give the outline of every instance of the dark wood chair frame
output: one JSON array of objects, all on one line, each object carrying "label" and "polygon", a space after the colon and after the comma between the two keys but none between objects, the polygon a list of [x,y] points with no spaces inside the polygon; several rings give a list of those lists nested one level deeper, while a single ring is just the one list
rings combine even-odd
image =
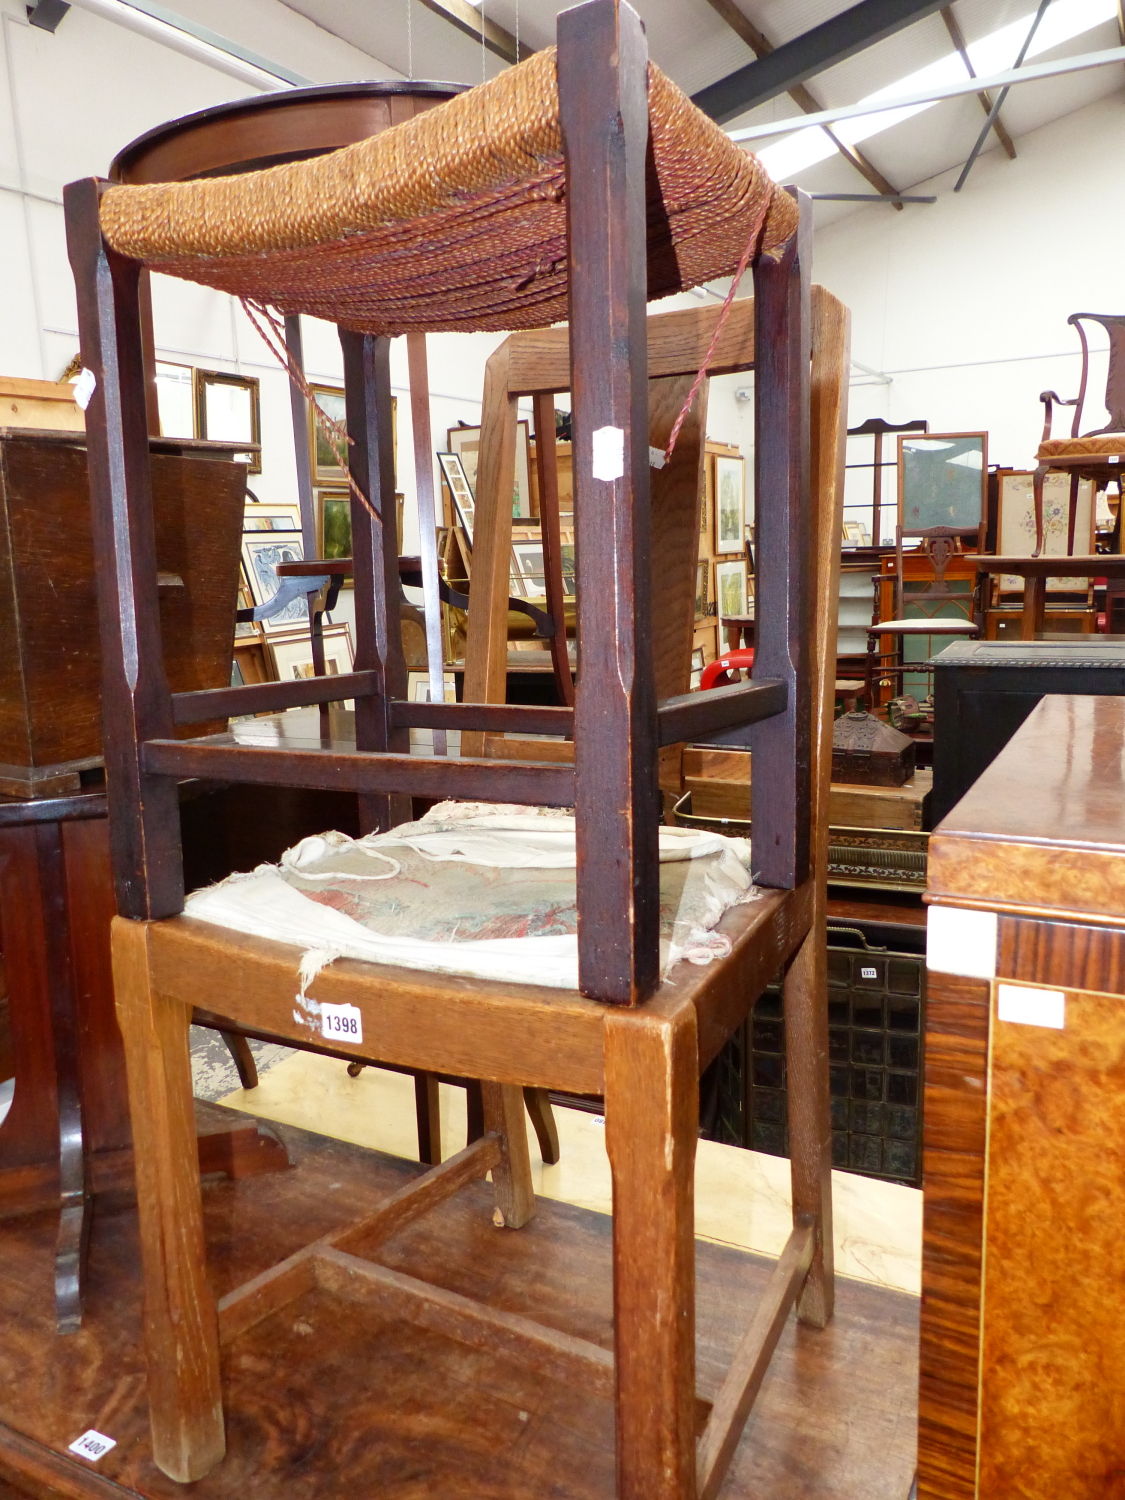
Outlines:
[{"label": "dark wood chair frame", "polygon": [[[620,0],[593,0],[559,16],[558,86],[567,168],[581,670],[573,710],[408,702],[397,622],[398,561],[392,464],[389,340],[341,329],[352,473],[386,523],[352,504],[357,617],[356,671],[343,677],[172,696],[162,673],[153,548],[138,287],[142,267],[103,242],[96,179],[66,188],[68,244],[78,292],[83,362],[97,380],[87,419],[105,665],[106,759],[118,912],[113,924],[114,976],[138,1134],[137,1162],[153,1456],[161,1470],[184,1483],[203,1476],[225,1453],[218,1347],[313,1286],[375,1305],[505,1357],[528,1357],[547,1375],[579,1380],[616,1401],[618,1495],[633,1500],[710,1500],[717,1492],[790,1309],[818,1327],[832,1315],[831,1151],[821,882],[812,877],[813,800],[819,864],[826,832],[826,775],[812,776],[814,739],[824,741],[825,694],[814,704],[812,652],[833,654],[820,614],[835,593],[831,558],[811,547],[809,216],[779,259],[754,265],[757,398],[758,651],[752,682],[656,704],[650,648],[646,314],[646,203],[647,47],[639,17]],[[579,994],[338,961],[314,981],[320,1003],[355,1003],[386,1061],[484,1079],[485,1136],[387,1201],[368,1220],[339,1229],[215,1302],[207,1286],[186,1027],[199,993],[224,993],[242,1026],[310,1039],[293,1017],[295,950],[184,917],[175,782],[191,776],[356,790],[367,828],[388,828],[409,815],[409,793],[575,807],[578,840]],[[534,1211],[521,1092],[524,1085],[603,1095],[614,1188],[614,1352],[390,1271],[360,1256],[468,1181],[492,1172],[499,1222],[517,1229]],[[795,1227],[696,1445],[693,1176],[700,1073],[778,970],[784,970]],[[764,893],[723,920],[734,946],[729,958],[658,985],[658,746],[700,738],[752,745],[755,757],[755,877]],[[340,699],[356,698],[356,744],[281,751],[236,744],[229,735],[178,741],[173,728],[222,716]],[[409,757],[409,727],[575,733],[575,766]],[[843,465],[843,401],[824,400],[814,432],[820,466]],[[593,476],[591,432],[608,425],[624,433],[623,473],[613,480]],[[846,371],[846,313],[822,297],[837,345]],[[827,526],[837,552],[838,490]]]},{"label": "dark wood chair frame", "polygon": [[[976,634],[981,628],[981,614],[976,588],[967,594],[954,592],[947,584],[945,574],[951,560],[967,542],[974,544],[978,552],[983,548],[984,528],[982,524],[971,528],[938,527],[910,530],[896,526],[896,569],[894,590],[895,610],[892,620],[881,619],[879,608],[880,577],[876,576],[873,618],[869,631],[865,676],[865,690],[869,705],[877,701],[873,695],[879,678],[898,677],[900,688],[906,673],[926,671],[923,663],[907,663],[904,653],[906,636],[950,634],[941,629],[941,619],[935,611],[949,602],[967,607],[966,622],[974,624]],[[908,537],[920,541],[919,549],[933,567],[934,577],[930,586],[907,593],[904,566],[903,540]],[[904,618],[907,602],[923,605],[923,618],[911,621]],[[932,632],[921,629],[926,616],[936,621]],[[893,642],[889,648],[879,644],[884,637]],[[962,628],[954,632],[961,635],[970,633]]]},{"label": "dark wood chair frame", "polygon": [[[1082,362],[1078,393],[1075,398],[1064,400],[1053,390],[1043,391],[1039,398],[1044,407],[1044,424],[1041,443],[1051,440],[1055,405],[1074,407],[1070,438],[1075,439],[1122,433],[1122,453],[1114,463],[1108,456],[1059,457],[1043,458],[1038,462],[1033,479],[1036,537],[1034,556],[1039,557],[1043,543],[1043,500],[1045,475],[1052,471],[1068,472],[1070,480],[1067,554],[1074,554],[1079,480],[1084,477],[1094,479],[1097,491],[1103,488],[1113,479],[1120,481],[1125,473],[1125,316],[1075,312],[1067,319],[1068,325],[1075,327],[1080,341]],[[1110,418],[1107,426],[1080,433],[1089,373],[1089,347],[1083,321],[1095,322],[1103,327],[1109,339],[1109,360],[1104,403]]]}]

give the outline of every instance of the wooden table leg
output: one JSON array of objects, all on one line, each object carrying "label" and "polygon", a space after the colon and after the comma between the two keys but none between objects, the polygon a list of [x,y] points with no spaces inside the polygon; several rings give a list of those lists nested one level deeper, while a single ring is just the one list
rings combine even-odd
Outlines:
[{"label": "wooden table leg", "polygon": [[[90,1226],[92,1193],[127,1190],[132,1186],[133,1161],[123,1049],[115,1012],[109,936],[114,907],[108,848],[108,823],[104,817],[37,818],[32,802],[27,823],[0,826],[0,891],[15,1077],[14,1100],[0,1128],[0,1215],[57,1207],[61,1210],[55,1270],[58,1329],[67,1333],[80,1327],[83,1264]],[[282,1170],[292,1165],[285,1146],[270,1129],[248,1122],[234,1130],[201,1136],[198,1145],[201,1172],[241,1177]]]},{"label": "wooden table leg", "polygon": [[1042,576],[1025,577],[1021,636],[1022,640],[1034,640],[1044,629],[1045,613],[1046,577]]},{"label": "wooden table leg", "polygon": [[605,1022],[606,1140],[613,1177],[613,1210],[617,1500],[693,1500],[696,1493],[694,1275],[694,1164],[698,1125],[698,1041],[695,1009],[689,1003],[670,1017],[608,1011]]},{"label": "wooden table leg", "polygon": [[91,1197],[87,1169],[79,1070],[79,1020],[73,973],[62,824],[48,821],[34,826],[38,865],[38,892],[44,936],[48,939],[44,950],[45,972],[50,999],[57,1105],[60,1221],[56,1248],[55,1283],[57,1328],[61,1334],[76,1331],[81,1325],[83,1285],[90,1224]]}]

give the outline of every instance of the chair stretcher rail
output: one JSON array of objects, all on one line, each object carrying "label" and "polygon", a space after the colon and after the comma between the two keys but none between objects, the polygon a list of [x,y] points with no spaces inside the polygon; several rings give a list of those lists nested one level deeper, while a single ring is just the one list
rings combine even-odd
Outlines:
[{"label": "chair stretcher rail", "polygon": [[569,766],[471,759],[450,759],[326,748],[280,749],[273,746],[154,739],[144,742],[141,753],[144,770],[149,775],[293,786],[363,793],[383,792],[555,806],[573,806],[574,774]]}]

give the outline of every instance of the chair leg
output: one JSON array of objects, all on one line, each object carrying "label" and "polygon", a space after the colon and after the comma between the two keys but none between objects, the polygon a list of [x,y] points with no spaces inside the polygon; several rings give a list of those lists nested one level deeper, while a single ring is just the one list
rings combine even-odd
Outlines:
[{"label": "chair leg", "polygon": [[826,949],[822,920],[808,933],[786,973],[783,989],[793,1211],[795,1222],[799,1215],[811,1215],[817,1223],[816,1250],[797,1307],[799,1321],[821,1328],[831,1319],[834,1307],[834,1268],[831,1179],[832,1157],[828,1053]]},{"label": "chair leg", "polygon": [[247,1039],[240,1034],[224,1030],[220,1034],[235,1064],[242,1088],[246,1090],[258,1087],[259,1080],[255,1061]]},{"label": "chair leg", "polygon": [[1034,472],[1033,479],[1033,497],[1036,534],[1036,543],[1032,556],[1039,556],[1042,549],[1044,538],[1044,516],[1043,512],[1044,482],[1048,467],[1044,464],[1039,464]]},{"label": "chair leg", "polygon": [[560,1158],[560,1150],[557,1126],[548,1094],[547,1089],[526,1087],[523,1091],[525,1105],[535,1130],[542,1160],[547,1165],[556,1164]]},{"label": "chair leg", "polygon": [[419,1161],[433,1166],[440,1165],[442,1158],[439,1092],[438,1079],[433,1073],[419,1072],[414,1075]]},{"label": "chair leg", "polygon": [[689,1003],[667,1016],[608,1011],[604,1024],[606,1139],[613,1179],[614,1311],[616,1382],[617,1500],[693,1500],[696,1495],[694,1269],[694,1162],[698,1129],[698,1046],[696,1012]]},{"label": "chair leg", "polygon": [[481,1083],[477,1080],[466,1080],[466,1106],[467,1122],[466,1145],[472,1144],[483,1136],[485,1128]]},{"label": "chair leg", "polygon": [[[1068,537],[1067,554],[1071,556],[1074,554],[1077,512],[1080,478],[1079,472],[1075,469],[1070,475],[1068,521]],[[1096,504],[1096,489],[1095,491],[1095,506]]]},{"label": "chair leg", "polygon": [[206,1279],[204,1237],[189,1047],[190,1008],[152,993],[145,924],[115,917],[112,926],[113,971],[117,1010],[125,1049],[133,1132],[144,1285],[144,1333],[154,1462],[174,1481],[185,1483],[200,1479],[224,1457],[225,1447],[216,1310]]},{"label": "chair leg", "polygon": [[522,1090],[517,1086],[481,1081],[481,1089],[485,1128],[501,1136],[501,1162],[492,1172],[496,1203],[495,1220],[499,1227],[520,1228],[535,1214],[535,1197],[532,1181]]}]

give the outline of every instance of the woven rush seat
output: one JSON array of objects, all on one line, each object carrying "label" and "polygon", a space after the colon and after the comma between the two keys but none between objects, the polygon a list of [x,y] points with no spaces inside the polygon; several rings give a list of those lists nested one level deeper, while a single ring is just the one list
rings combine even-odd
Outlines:
[{"label": "woven rush seat", "polygon": [[1044,460],[1125,455],[1125,434],[1109,434],[1046,440],[1041,443],[1037,452],[1037,459]]},{"label": "woven rush seat", "polygon": [[[396,335],[411,331],[505,330],[545,326],[568,317],[566,201],[555,50],[551,47],[497,78],[365,141],[319,157],[235,176],[106,189],[100,203],[102,231],[111,247],[157,271],[371,334]],[[647,216],[648,296],[651,301],[732,271],[753,238],[766,257],[780,251],[797,227],[797,207],[753,156],[740,149],[652,63],[648,64],[648,91],[652,153],[664,205]]]}]

